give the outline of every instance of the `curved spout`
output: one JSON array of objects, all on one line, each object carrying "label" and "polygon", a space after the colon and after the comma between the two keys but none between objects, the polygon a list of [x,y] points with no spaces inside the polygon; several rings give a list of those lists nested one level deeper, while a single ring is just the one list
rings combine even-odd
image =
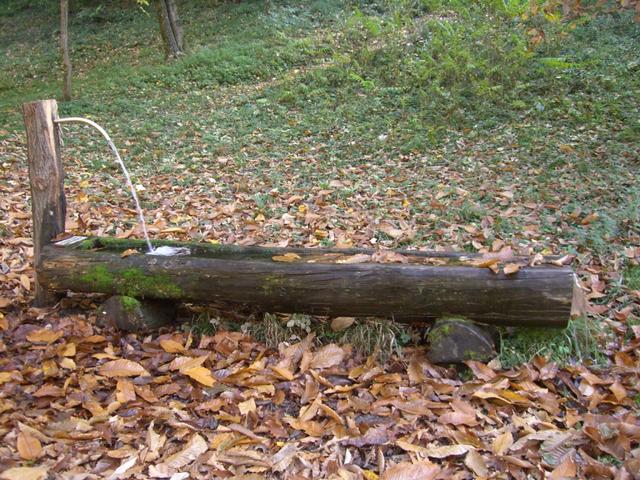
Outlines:
[{"label": "curved spout", "polygon": [[106,131],[94,121],[80,117],[68,117],[66,118],[59,118],[54,120],[54,123],[60,124],[63,123],[81,123],[89,125],[96,129],[105,139],[115,157],[117,162],[121,168],[126,180],[127,185],[134,200],[140,224],[142,228],[149,252],[153,252],[154,249],[150,241],[144,217],[137,194],[133,185],[128,171],[117,150],[115,145]]}]

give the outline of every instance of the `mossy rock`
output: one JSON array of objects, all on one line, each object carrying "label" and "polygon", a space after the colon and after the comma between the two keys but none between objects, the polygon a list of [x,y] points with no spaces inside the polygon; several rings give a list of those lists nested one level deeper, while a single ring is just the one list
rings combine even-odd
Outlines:
[{"label": "mossy rock", "polygon": [[496,356],[497,331],[494,327],[478,324],[463,318],[444,318],[436,321],[427,337],[428,344],[427,355],[430,360],[435,363],[461,363],[468,360],[488,361]]},{"label": "mossy rock", "polygon": [[109,325],[125,331],[134,332],[145,332],[156,329],[173,323],[176,315],[176,303],[164,300],[152,300],[148,299],[142,300],[127,296],[112,296],[107,301],[102,304],[98,310],[98,321],[103,325]]}]

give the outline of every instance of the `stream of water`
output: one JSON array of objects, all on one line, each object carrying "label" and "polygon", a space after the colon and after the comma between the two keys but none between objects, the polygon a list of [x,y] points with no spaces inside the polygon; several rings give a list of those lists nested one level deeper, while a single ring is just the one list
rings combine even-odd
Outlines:
[{"label": "stream of water", "polygon": [[55,121],[57,123],[70,123],[74,122],[79,123],[83,123],[92,126],[100,132],[107,142],[112,152],[124,175],[128,187],[135,204],[139,222],[148,248],[149,253],[153,254],[154,250],[149,237],[146,224],[140,202],[128,171],[122,159],[119,154],[115,145],[105,130],[99,125],[93,121],[82,117],[69,117],[67,118],[60,118]]}]

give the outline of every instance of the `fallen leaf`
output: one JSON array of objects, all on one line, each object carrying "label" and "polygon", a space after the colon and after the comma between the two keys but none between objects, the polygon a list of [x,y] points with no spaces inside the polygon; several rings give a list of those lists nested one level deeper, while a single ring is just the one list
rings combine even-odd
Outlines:
[{"label": "fallen leaf", "polygon": [[98,372],[99,375],[111,378],[116,377],[143,376],[149,376],[149,373],[137,362],[126,359],[119,359],[117,360],[109,361],[99,367]]},{"label": "fallen leaf", "polygon": [[302,257],[301,256],[297,254],[292,252],[288,252],[283,255],[277,256],[273,256],[272,259],[273,261],[280,262],[290,263],[298,261],[302,259]]},{"label": "fallen leaf", "polygon": [[439,466],[428,461],[422,461],[415,463],[403,462],[393,466],[385,470],[381,477],[381,480],[431,480],[435,478],[441,470]]},{"label": "fallen leaf", "polygon": [[205,367],[200,366],[196,366],[191,368],[183,370],[183,369],[179,370],[186,375],[200,383],[210,388],[216,381],[212,374],[210,370]]},{"label": "fallen leaf", "polygon": [[549,476],[549,480],[561,480],[575,478],[577,473],[577,466],[575,462],[568,454],[563,461],[553,470]]},{"label": "fallen leaf", "polygon": [[474,449],[468,452],[465,458],[464,462],[466,466],[474,472],[476,476],[483,477],[489,477],[489,471],[483,458],[481,454]]},{"label": "fallen leaf", "polygon": [[386,234],[394,239],[397,239],[403,236],[404,233],[403,230],[397,228],[390,224],[385,222],[380,225],[379,228],[380,231]]},{"label": "fallen leaf", "polygon": [[513,437],[510,431],[504,432],[494,439],[492,446],[492,450],[495,455],[503,456],[510,448],[513,445],[514,441]]},{"label": "fallen leaf", "polygon": [[12,371],[6,372],[8,371],[4,371],[0,372],[0,385],[1,385],[10,381],[14,380],[14,373],[18,373],[16,371]]},{"label": "fallen leaf", "polygon": [[344,350],[336,344],[328,344],[317,351],[313,357],[309,366],[313,369],[320,369],[332,367],[341,363],[344,358],[345,354]]},{"label": "fallen leaf", "polygon": [[162,339],[159,343],[165,352],[170,353],[184,353],[186,350],[184,346],[180,343],[174,340],[170,339]]},{"label": "fallen leaf", "polygon": [[251,399],[247,400],[248,401],[240,402],[238,405],[239,410],[241,415],[246,415],[249,413],[254,412],[258,409],[257,408],[255,401],[252,397]]},{"label": "fallen leaf", "polygon": [[520,268],[520,265],[515,263],[510,263],[505,265],[503,270],[505,274],[505,275],[509,275],[514,274],[518,272]]},{"label": "fallen leaf", "polygon": [[458,456],[463,455],[473,449],[473,447],[469,445],[456,444],[458,445],[449,445],[434,447],[426,447],[425,452],[426,455],[432,458],[439,458],[437,459],[445,458],[451,456]]},{"label": "fallen leaf", "polygon": [[172,473],[191,463],[208,450],[208,443],[198,434],[194,434],[186,445],[184,449],[168,457],[165,461],[160,464],[150,467],[150,472],[153,477],[155,473],[169,471],[167,472]]},{"label": "fallen leaf", "polygon": [[26,336],[27,340],[33,343],[53,343],[64,335],[62,331],[56,331],[46,328],[42,328],[31,332]]},{"label": "fallen leaf", "polygon": [[20,282],[22,285],[26,290],[30,290],[31,288],[31,283],[28,276],[24,274],[21,274],[20,277]]},{"label": "fallen leaf", "polygon": [[337,332],[342,331],[346,329],[352,325],[355,321],[355,317],[335,317],[331,323],[331,327],[332,331]]},{"label": "fallen leaf", "polygon": [[445,424],[473,426],[477,425],[476,412],[473,406],[466,402],[459,400],[453,400],[450,404],[454,411],[445,413],[439,417],[438,422]]},{"label": "fallen leaf", "polygon": [[125,403],[131,401],[136,401],[136,395],[134,385],[131,381],[125,378],[120,378],[117,383],[116,388],[116,400],[121,403]]},{"label": "fallen leaf", "polygon": [[26,432],[22,432],[18,434],[17,441],[17,449],[20,456],[23,460],[33,460],[37,459],[40,455],[42,448],[40,441],[38,439]]},{"label": "fallen leaf", "polygon": [[130,256],[140,254],[140,253],[138,250],[134,249],[127,249],[121,254],[121,258],[125,258]]},{"label": "fallen leaf", "polygon": [[356,254],[342,259],[338,259],[335,263],[342,264],[354,264],[365,263],[371,261],[371,255],[365,254]]},{"label": "fallen leaf", "polygon": [[118,468],[116,468],[112,474],[108,478],[108,480],[115,480],[120,478],[137,463],[138,458],[135,454],[123,461]]},{"label": "fallen leaf", "polygon": [[0,479],[5,480],[43,480],[47,477],[48,473],[48,469],[45,467],[16,467],[3,471],[5,472],[0,473]]}]

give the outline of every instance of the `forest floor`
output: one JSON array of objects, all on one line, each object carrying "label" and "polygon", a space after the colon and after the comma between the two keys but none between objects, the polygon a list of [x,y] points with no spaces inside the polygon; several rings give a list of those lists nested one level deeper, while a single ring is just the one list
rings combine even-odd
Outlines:
[{"label": "forest floor", "polygon": [[[270,335],[257,313],[190,306],[185,325],[146,336],[121,333],[95,323],[99,297],[73,294],[51,309],[31,307],[34,280],[25,140],[20,112],[21,102],[60,96],[55,6],[32,9],[26,0],[11,0],[0,7],[0,326],[0,478],[338,478],[342,479],[475,478],[632,478],[640,473],[640,140],[640,28],[631,11],[582,11],[571,19],[509,7],[481,7],[472,2],[348,2],[344,1],[274,2],[267,16],[260,2],[180,2],[189,54],[169,65],[163,60],[154,17],[130,6],[83,3],[71,12],[71,44],[74,66],[74,100],[60,104],[60,115],[92,117],[110,132],[131,170],[154,238],[255,245],[448,249],[487,253],[509,247],[521,254],[570,254],[588,300],[588,317],[572,321],[568,330],[504,330],[501,351],[493,362],[444,367],[426,361],[421,333],[371,319],[357,319],[352,327],[383,334],[348,343],[325,327],[329,319],[267,314],[279,336]],[[63,127],[69,233],[140,238],[130,198],[102,140],[80,126]]]}]

